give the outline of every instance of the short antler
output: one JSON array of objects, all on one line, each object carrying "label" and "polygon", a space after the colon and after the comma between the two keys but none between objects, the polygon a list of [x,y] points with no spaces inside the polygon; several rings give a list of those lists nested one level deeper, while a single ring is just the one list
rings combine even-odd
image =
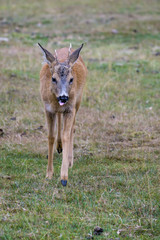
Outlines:
[{"label": "short antler", "polygon": [[56,49],[55,50],[55,57],[56,55],[55,59],[57,64],[59,64],[58,57]]},{"label": "short antler", "polygon": [[68,54],[68,58],[71,54],[71,51],[72,45],[71,42],[69,47]]}]

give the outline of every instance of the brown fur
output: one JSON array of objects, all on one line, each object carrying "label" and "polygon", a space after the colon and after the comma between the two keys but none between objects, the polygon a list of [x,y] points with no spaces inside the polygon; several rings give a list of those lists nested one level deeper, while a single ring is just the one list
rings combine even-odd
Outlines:
[{"label": "brown fur", "polygon": [[[74,80],[69,93],[69,99],[67,103],[62,106],[58,103],[56,95],[52,91],[52,75],[57,66],[55,63],[45,64],[42,68],[40,72],[40,88],[41,96],[45,106],[45,110],[48,127],[48,164],[46,177],[51,179],[53,174],[53,148],[56,138],[57,138],[57,148],[58,152],[61,152],[63,147],[63,157],[61,171],[61,180],[68,180],[68,166],[72,167],[73,163],[73,133],[75,121],[75,117],[80,105],[82,96],[83,88],[85,84],[86,78],[87,70],[83,61],[80,55],[78,59],[71,69],[71,73],[74,79]],[[68,60],[68,48],[62,48],[62,49],[57,50],[58,63],[62,63]],[[61,119],[63,116],[63,130],[61,134]],[[58,132],[57,137],[56,136],[56,120],[57,118]],[[53,74],[55,74],[56,78],[59,78],[58,72]],[[75,51],[71,50],[71,54]]]}]

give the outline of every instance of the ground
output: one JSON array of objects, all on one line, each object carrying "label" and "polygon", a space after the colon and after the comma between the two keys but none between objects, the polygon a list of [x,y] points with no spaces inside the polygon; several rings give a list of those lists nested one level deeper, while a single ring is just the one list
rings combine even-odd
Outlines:
[{"label": "ground", "polygon": [[[0,239],[93,239],[154,239],[160,239],[159,179],[160,139],[160,5],[158,0],[151,1],[145,0],[137,1],[133,0],[111,1],[100,0],[64,1],[43,0],[35,1],[22,1],[18,0],[10,1],[1,0],[0,9],[0,134],[0,220],[1,224],[0,233]],[[66,189],[60,185],[60,177],[61,155],[55,154],[54,161],[54,177],[50,182],[45,179],[47,163],[47,131],[42,103],[39,92],[39,73],[43,59],[37,44],[38,41],[51,52],[58,48],[69,46],[70,41],[75,49],[82,43],[86,43],[81,54],[88,68],[87,84],[84,90],[83,99],[76,121],[74,149],[75,155],[74,167],[69,172],[69,181]],[[99,236],[94,235],[95,226],[100,226],[105,231]]]}]

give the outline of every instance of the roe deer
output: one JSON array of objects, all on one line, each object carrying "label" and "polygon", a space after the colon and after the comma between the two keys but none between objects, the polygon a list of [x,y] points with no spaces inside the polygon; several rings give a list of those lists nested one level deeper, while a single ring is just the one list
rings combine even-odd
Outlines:
[{"label": "roe deer", "polygon": [[[87,69],[82,59],[79,55],[82,48],[83,44],[76,50],[71,49],[71,44],[69,48],[62,48],[56,51],[54,55],[45,49],[38,43],[43,53],[46,64],[42,68],[40,72],[40,87],[41,97],[44,103],[46,117],[47,121],[48,129],[48,164],[46,177],[51,179],[53,174],[53,157],[54,145],[56,138],[56,117],[57,119],[58,132],[57,137],[57,149],[58,153],[61,153],[63,147],[63,156],[61,170],[61,182],[63,186],[67,186],[68,174],[68,167],[73,167],[73,134],[75,121],[75,117],[80,105],[82,96],[83,89],[86,79]],[[61,117],[63,117],[63,130],[61,135]]]}]

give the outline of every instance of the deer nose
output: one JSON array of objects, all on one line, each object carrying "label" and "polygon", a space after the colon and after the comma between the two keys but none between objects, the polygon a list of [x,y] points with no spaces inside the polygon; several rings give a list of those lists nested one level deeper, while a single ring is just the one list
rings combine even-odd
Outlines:
[{"label": "deer nose", "polygon": [[68,101],[69,97],[65,95],[61,96],[59,96],[58,99],[58,101],[62,101],[60,102],[65,103]]}]

